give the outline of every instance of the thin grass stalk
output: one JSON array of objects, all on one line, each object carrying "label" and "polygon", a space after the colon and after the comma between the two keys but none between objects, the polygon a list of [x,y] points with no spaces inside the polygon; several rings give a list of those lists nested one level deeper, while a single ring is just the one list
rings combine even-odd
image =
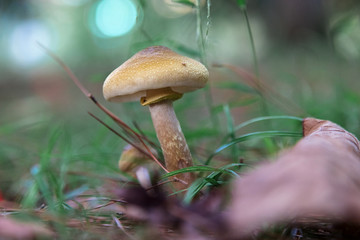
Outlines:
[{"label": "thin grass stalk", "polygon": [[201,5],[201,0],[196,0],[196,18],[197,30],[196,34],[197,42],[200,52],[200,58],[202,63],[206,66],[208,65],[207,63],[205,47],[205,40],[203,32],[202,18],[201,13],[201,8],[200,3]]},{"label": "thin grass stalk", "polygon": [[280,131],[261,131],[259,132],[254,132],[242,135],[229,143],[223,145],[217,148],[214,152],[214,153],[209,156],[205,163],[205,165],[209,165],[212,159],[218,154],[224,150],[240,142],[241,142],[257,137],[264,137],[262,138],[269,137],[281,136],[296,137],[302,137],[302,133],[298,132]]},{"label": "thin grass stalk", "polygon": [[[226,135],[230,137],[231,141],[234,141],[236,137],[234,126],[234,123],[233,118],[231,114],[229,105],[227,104],[226,103],[223,107],[223,109],[227,122],[227,127],[228,135]],[[231,148],[232,158],[234,162],[239,153],[239,150],[235,146]]]},{"label": "thin grass stalk", "polygon": [[257,85],[260,86],[259,78],[260,79],[259,67],[256,50],[254,38],[253,36],[251,27],[246,8],[242,8],[243,15],[247,26],[248,33],[250,40],[251,47],[252,51],[253,61],[254,72],[256,76],[257,80]]},{"label": "thin grass stalk", "polygon": [[[256,83],[258,89],[261,89],[260,74],[259,70],[259,66],[257,56],[256,50],[255,43],[251,27],[248,15],[247,10],[246,4],[240,7],[240,8],[243,13],[243,14],[247,27],[252,52],[253,60],[254,74],[255,72],[256,79],[255,83]],[[267,106],[266,103],[265,97],[264,97],[262,92],[260,91],[258,91],[258,93],[261,99],[261,104],[262,110],[265,115],[269,115],[269,111]]]},{"label": "thin grass stalk", "polygon": [[[207,25],[205,38],[204,36],[202,19],[201,10],[201,0],[196,0],[196,7],[195,5],[196,13],[196,36],[198,47],[200,51],[200,59],[203,64],[207,67],[208,67],[208,65],[206,55],[206,40],[208,36],[210,25],[210,10],[211,4],[210,0],[207,0]],[[207,85],[203,90],[205,95],[206,103],[207,108],[210,115],[210,117],[213,127],[218,126],[219,126],[219,121],[217,117],[213,114],[213,98],[210,89],[209,85]]]}]

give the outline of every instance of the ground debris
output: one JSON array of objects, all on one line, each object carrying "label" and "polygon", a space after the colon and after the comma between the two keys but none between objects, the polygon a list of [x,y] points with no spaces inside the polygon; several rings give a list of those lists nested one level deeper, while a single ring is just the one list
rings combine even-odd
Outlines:
[{"label": "ground debris", "polygon": [[19,239],[23,240],[30,239],[35,239],[38,237],[49,237],[54,235],[52,231],[46,227],[37,223],[21,222],[8,217],[0,217],[0,239]]},{"label": "ground debris", "polygon": [[219,209],[223,199],[222,194],[220,189],[216,189],[203,196],[189,205],[182,204],[179,199],[174,196],[167,196],[160,185],[149,190],[139,187],[126,188],[119,192],[119,197],[127,202],[124,213],[127,218],[134,219],[141,222],[146,228],[146,234],[140,239],[216,239],[217,234],[221,233],[224,227],[220,209]]}]

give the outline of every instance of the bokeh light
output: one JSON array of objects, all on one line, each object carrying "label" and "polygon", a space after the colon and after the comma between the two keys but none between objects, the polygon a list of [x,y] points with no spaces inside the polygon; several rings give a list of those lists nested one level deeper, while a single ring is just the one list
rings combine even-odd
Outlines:
[{"label": "bokeh light", "polygon": [[91,30],[96,36],[108,38],[121,36],[126,34],[130,32],[135,26],[139,15],[137,6],[130,0],[103,0],[96,4],[90,19]]},{"label": "bokeh light", "polygon": [[20,23],[16,26],[10,34],[9,43],[9,48],[10,54],[13,59],[17,64],[25,66],[30,66],[38,62],[45,56],[45,52],[39,47],[38,43],[51,47],[50,44],[53,44],[53,39],[52,34],[49,28],[42,22],[35,20],[29,20]]}]

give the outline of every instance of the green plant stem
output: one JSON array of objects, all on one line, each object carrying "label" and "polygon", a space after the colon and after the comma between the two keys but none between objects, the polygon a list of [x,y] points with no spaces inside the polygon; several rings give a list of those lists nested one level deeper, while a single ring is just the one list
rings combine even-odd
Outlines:
[{"label": "green plant stem", "polygon": [[201,9],[200,5],[201,1],[200,0],[196,0],[196,16],[197,32],[196,36],[197,40],[197,42],[200,52],[200,58],[202,63],[206,66],[208,65],[205,53],[205,44],[203,30],[202,24]]},{"label": "green plant stem", "polygon": [[258,87],[260,85],[259,80],[260,75],[259,72],[258,60],[257,57],[255,43],[251,28],[250,23],[247,12],[246,8],[242,8],[243,14],[247,27],[250,40],[252,52],[253,58],[254,71],[257,79],[256,78]]},{"label": "green plant stem", "polygon": [[[200,8],[201,0],[196,0],[196,17],[197,31],[196,36],[198,47],[200,51],[200,59],[203,64],[207,67],[208,65],[206,55],[205,39],[203,31],[201,12],[201,6]],[[212,107],[213,105],[213,100],[209,85],[207,85],[204,89],[204,91],[206,102],[207,107],[213,127],[219,126],[219,121],[217,117],[213,113]],[[207,11],[207,18],[208,24],[207,22],[206,36],[208,35],[209,29],[210,23],[209,25],[210,17],[210,0],[208,0],[207,5],[208,10]]]},{"label": "green plant stem", "polygon": [[262,92],[261,91],[262,88],[260,80],[260,77],[259,66],[256,51],[255,43],[248,15],[246,7],[241,7],[240,9],[242,10],[244,18],[246,23],[249,36],[250,40],[251,48],[252,49],[253,61],[254,72],[256,77],[255,80],[255,84],[257,85],[258,93],[261,99],[261,106],[262,110],[265,115],[269,115],[269,112],[268,107],[267,107],[265,98]]},{"label": "green plant stem", "polygon": [[[229,105],[227,104],[226,103],[223,107],[224,112],[227,122],[227,127],[228,135],[231,139],[231,141],[235,140],[236,139],[236,135],[235,135],[233,119],[231,114]],[[239,149],[234,146],[231,149],[232,153],[232,157],[233,161],[235,161],[237,157],[239,152],[238,150]]]}]

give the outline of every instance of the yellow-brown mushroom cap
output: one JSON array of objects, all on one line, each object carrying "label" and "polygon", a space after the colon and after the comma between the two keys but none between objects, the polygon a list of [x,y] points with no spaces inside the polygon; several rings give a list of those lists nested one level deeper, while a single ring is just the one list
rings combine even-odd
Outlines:
[{"label": "yellow-brown mushroom cap", "polygon": [[103,94],[106,100],[119,102],[134,101],[138,100],[142,97],[146,96],[146,91],[165,88],[169,88],[173,91],[181,94],[203,88],[207,82],[209,75],[208,71],[204,65],[193,59],[180,55],[165,47],[161,46],[153,46],[145,49],[139,52],[125,62],[111,73],[106,79],[103,85]]}]

